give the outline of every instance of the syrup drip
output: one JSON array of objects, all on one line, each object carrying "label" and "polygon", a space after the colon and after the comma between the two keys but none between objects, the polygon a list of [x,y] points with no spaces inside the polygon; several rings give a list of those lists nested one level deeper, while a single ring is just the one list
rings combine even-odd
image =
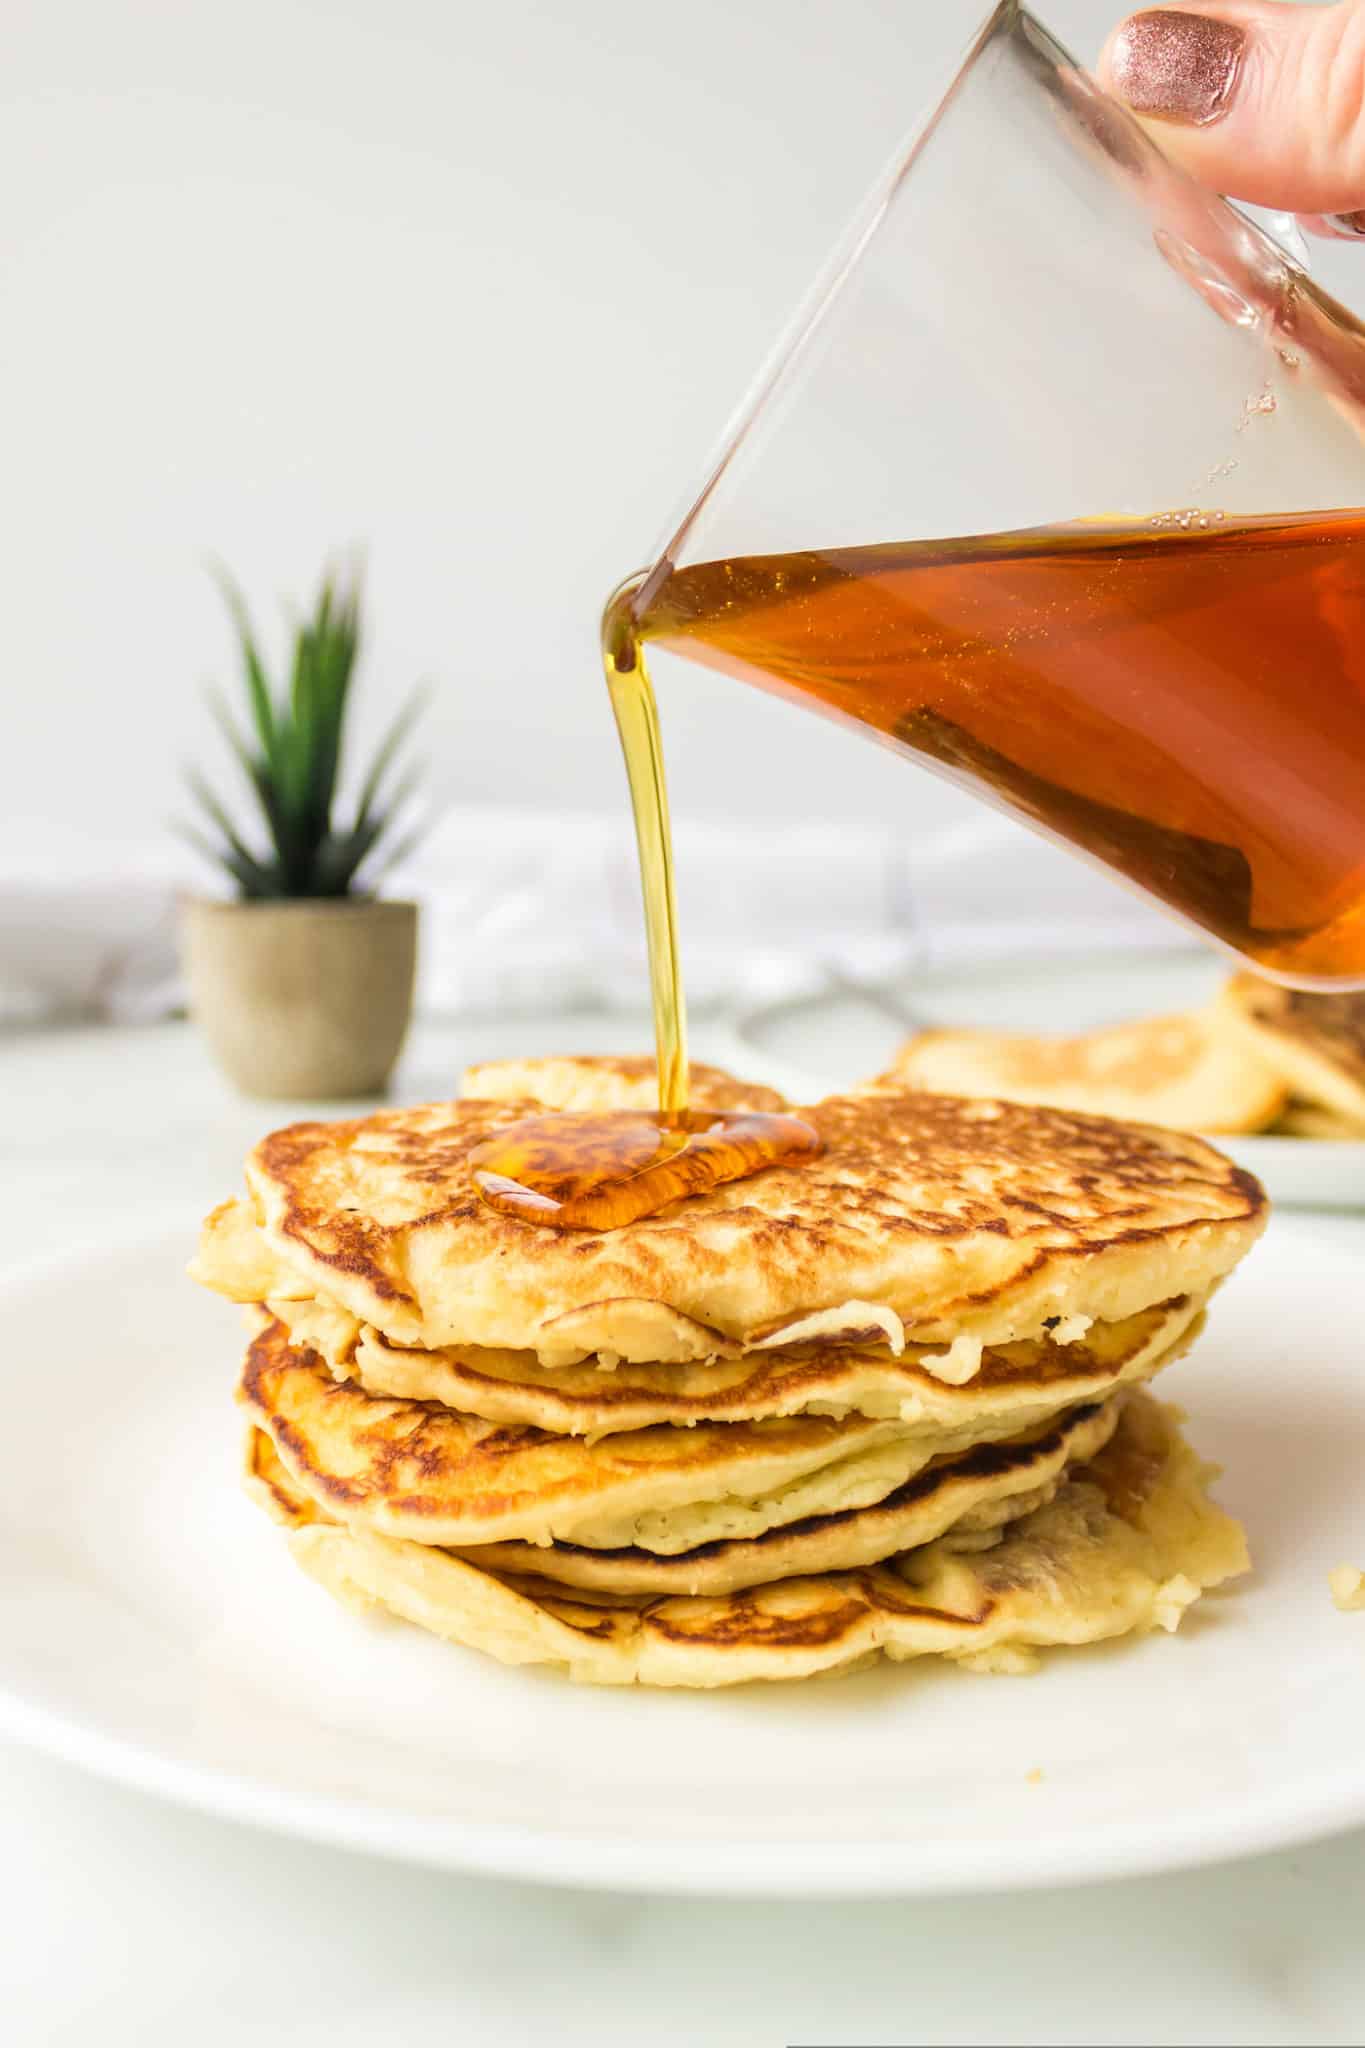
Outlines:
[{"label": "syrup drip", "polygon": [[656,701],[635,622],[635,609],[647,587],[646,579],[636,578],[619,587],[604,613],[602,641],[605,674],[626,767],[636,831],[644,909],[662,1116],[670,1122],[688,1109],[687,1021],[678,944],[670,819]]},{"label": "syrup drip", "polygon": [[550,1113],[518,1122],[477,1148],[469,1158],[475,1186],[490,1207],[521,1220],[566,1230],[606,1230],[637,1221],[675,1202],[778,1165],[800,1165],[819,1155],[823,1143],[812,1127],[794,1116],[754,1112],[694,1112],[689,1109],[686,1013],[678,950],[670,825],[656,704],[635,622],[635,609],[648,592],[648,581],[636,578],[621,587],[607,608],[602,634],[605,672],[627,769],[640,859],[659,1081],[659,1112]]},{"label": "syrup drip", "polygon": [[750,1176],[770,1166],[807,1163],[821,1153],[823,1143],[813,1127],[795,1116],[773,1113],[681,1111],[675,1120],[638,1109],[595,1113],[557,1113],[520,1120],[475,1149],[469,1160],[479,1195],[494,1209],[525,1221],[571,1230],[609,1230],[655,1213],[674,1201]]}]

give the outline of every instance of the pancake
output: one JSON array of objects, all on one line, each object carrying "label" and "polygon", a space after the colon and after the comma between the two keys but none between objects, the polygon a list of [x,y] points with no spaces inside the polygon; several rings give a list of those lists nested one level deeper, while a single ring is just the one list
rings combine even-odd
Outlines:
[{"label": "pancake", "polygon": [[1094,1456],[1112,1436],[1122,1415],[1123,1395],[1072,1411],[1043,1431],[1003,1443],[984,1444],[955,1457],[936,1459],[890,1495],[866,1507],[810,1516],[747,1539],[716,1540],[672,1555],[654,1553],[636,1545],[603,1550],[559,1542],[542,1549],[522,1544],[495,1544],[458,1553],[482,1567],[588,1590],[665,1595],[717,1595],[814,1573],[858,1569],[936,1539],[949,1530],[983,1548],[1004,1525],[1051,1499],[1069,1466]]},{"label": "pancake", "polygon": [[1324,993],[1286,989],[1247,973],[1235,975],[1224,988],[1220,1010],[1234,1037],[1251,1046],[1276,1069],[1288,1092],[1306,1106],[1322,1109],[1354,1125],[1365,1125],[1365,991]]},{"label": "pancake", "polygon": [[260,1229],[251,1202],[235,1197],[216,1206],[201,1225],[199,1248],[187,1267],[189,1278],[235,1302],[250,1306],[269,1298],[303,1303],[313,1301],[313,1286],[307,1275],[292,1268],[268,1243]]},{"label": "pancake", "polygon": [[[532,1099],[545,1108],[576,1111],[634,1108],[657,1109],[659,1100],[657,1063],[652,1056],[561,1055],[531,1059],[491,1061],[468,1066],[463,1074],[460,1095],[498,1101]],[[689,1064],[689,1098],[692,1108],[704,1110],[746,1109],[768,1113],[780,1112],[789,1106],[783,1096],[771,1088],[743,1081],[714,1066],[695,1062]]]},{"label": "pancake", "polygon": [[1333,1565],[1325,1579],[1337,1614],[1365,1614],[1365,1572],[1357,1565]]},{"label": "pancake", "polygon": [[[1240,1258],[1265,1224],[1265,1197],[1254,1179],[1195,1138],[1057,1111],[873,1087],[801,1111],[824,1139],[823,1156],[803,1167],[778,1167],[672,1205],[658,1215],[604,1233],[562,1232],[499,1213],[480,1200],[467,1163],[472,1149],[540,1105],[529,1101],[437,1103],[334,1124],[300,1123],[264,1139],[246,1164],[251,1207],[214,1212],[193,1271],[233,1299],[306,1295],[345,1310],[398,1345],[533,1350],[543,1365],[572,1364],[601,1352],[647,1364],[710,1359],[728,1350],[880,1334],[894,1353],[907,1341],[946,1348],[936,1376],[959,1383],[979,1369],[981,1347],[1041,1335],[1051,1318],[1119,1321],[1178,1294],[1204,1295]],[[243,1249],[254,1220],[264,1248]]]},{"label": "pancake", "polygon": [[1329,1588],[1335,1607],[1342,1612],[1356,1612],[1365,1611],[1365,1574],[1358,1568],[1346,1562],[1332,1568],[1328,1575]]},{"label": "pancake", "polygon": [[510,1664],[546,1663],[583,1682],[705,1688],[758,1680],[793,1680],[864,1664],[879,1655],[898,1660],[934,1654],[981,1669],[1028,1669],[1038,1649],[1175,1627],[1198,1594],[1247,1568],[1244,1534],[1204,1493],[1209,1470],[1182,1441],[1170,1415],[1146,1396],[1135,1396],[1108,1447],[1070,1476],[1049,1503],[1011,1525],[999,1543],[979,1554],[960,1552],[949,1536],[862,1571],[823,1573],[720,1596],[661,1598],[563,1591],[540,1579],[489,1572],[440,1550],[326,1522],[305,1523],[289,1539],[299,1563],[336,1597],[361,1610],[381,1609]]},{"label": "pancake", "polygon": [[314,1304],[272,1300],[265,1306],[287,1327],[292,1341],[318,1352],[335,1377],[353,1380],[368,1394],[435,1402],[485,1420],[592,1438],[662,1424],[743,1421],[797,1414],[855,1415],[951,1429],[989,1414],[1002,1417],[1001,1434],[1030,1426],[1066,1404],[1100,1399],[1120,1385],[1147,1377],[1185,1352],[1201,1326],[1201,1304],[1185,1295],[1117,1323],[1098,1323],[987,1349],[973,1378],[961,1386],[946,1385],[922,1364],[923,1347],[909,1345],[896,1357],[886,1346],[813,1344],[786,1351],[762,1351],[690,1367],[621,1362],[608,1371],[593,1363],[542,1368],[531,1353],[452,1348],[436,1353],[398,1347],[344,1313]]},{"label": "pancake", "polygon": [[1270,1134],[1332,1142],[1365,1142],[1365,1122],[1345,1117],[1333,1110],[1292,1099],[1272,1127]]},{"label": "pancake", "polygon": [[891,1072],[901,1085],[950,1095],[982,1096],[1024,1104],[1041,1104],[1187,1131],[1242,1133],[1260,1130],[1276,1119],[1288,1092],[1278,1071],[1253,1044],[1220,1028],[1213,1015],[1193,1012],[1145,1019],[1075,1036],[1025,1036],[966,1029],[921,1031],[901,1048]]},{"label": "pancake", "polygon": [[[983,1445],[956,1458],[935,1460],[906,1485],[873,1507],[811,1518],[748,1541],[715,1542],[675,1556],[660,1556],[635,1546],[603,1551],[561,1542],[539,1547],[509,1541],[455,1551],[480,1567],[591,1591],[668,1595],[714,1595],[817,1572],[860,1568],[937,1538],[950,1528],[966,1547],[987,1548],[1007,1522],[1033,1511],[1052,1497],[1070,1464],[1093,1457],[1111,1437],[1121,1416],[1124,1396],[1074,1411],[1044,1431],[1003,1444]],[[290,1474],[270,1437],[254,1425],[248,1435],[247,1488],[272,1517],[293,1526],[332,1518]]]},{"label": "pancake", "polygon": [[316,1522],[328,1522],[331,1518],[294,1479],[281,1459],[272,1439],[266,1431],[253,1423],[248,1428],[245,1442],[242,1477],[245,1492],[272,1520],[287,1528],[298,1528]]},{"label": "pancake", "polygon": [[511,1540],[542,1545],[557,1539],[606,1550],[634,1546],[671,1556],[716,1541],[752,1538],[812,1515],[840,1513],[883,1500],[931,1463],[1009,1431],[988,1417],[948,1431],[866,1419],[803,1416],[623,1432],[592,1443],[528,1428],[503,1428],[434,1404],[377,1398],[332,1377],[316,1354],[290,1346],[283,1325],[271,1321],[252,1339],[239,1394],[256,1424],[269,1433],[288,1471],[316,1501],[343,1520],[386,1534],[453,1549]]}]

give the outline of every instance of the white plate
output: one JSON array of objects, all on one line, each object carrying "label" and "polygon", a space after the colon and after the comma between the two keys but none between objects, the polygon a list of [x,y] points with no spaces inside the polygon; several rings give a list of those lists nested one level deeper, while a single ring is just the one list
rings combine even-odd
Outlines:
[{"label": "white plate", "polygon": [[[927,1026],[964,1026],[1023,1032],[1083,1032],[1137,1016],[1198,1005],[1210,997],[1227,972],[1227,963],[1188,948],[1177,951],[1117,953],[1108,957],[1045,957],[947,970],[929,970],[901,988],[878,990],[853,986],[757,1008],[735,1022],[729,1043],[713,1048],[735,1071],[763,1078],[798,1100],[809,1100],[884,1070],[910,1030]],[[1365,1142],[1219,1136],[1213,1142],[1260,1178],[1274,1201],[1287,1206],[1365,1210]]]},{"label": "white plate", "polygon": [[242,1497],[235,1478],[241,1425],[229,1398],[238,1340],[232,1312],[182,1279],[187,1230],[35,1269],[4,1284],[6,1460],[0,1593],[0,1727],[109,1776],[238,1819],[443,1866],[578,1884],[746,1894],[906,1893],[1040,1884],[1196,1863],[1304,1839],[1365,1820],[1365,1619],[1333,1610],[1325,1573],[1345,1557],[1365,1562],[1365,1381],[1359,1336],[1365,1292],[1365,1225],[1345,1218],[1284,1217],[1218,1301],[1207,1342],[1168,1376],[1198,1444],[1227,1465],[1221,1497],[1248,1522],[1259,1571],[1243,1589],[1205,1602],[1178,1637],[1055,1654],[1037,1677],[993,1680],[924,1665],[885,1668],[837,1682],[690,1696],[576,1688],[549,1674],[508,1670],[394,1624],[367,1623],[338,1608],[291,1565],[281,1535]]}]

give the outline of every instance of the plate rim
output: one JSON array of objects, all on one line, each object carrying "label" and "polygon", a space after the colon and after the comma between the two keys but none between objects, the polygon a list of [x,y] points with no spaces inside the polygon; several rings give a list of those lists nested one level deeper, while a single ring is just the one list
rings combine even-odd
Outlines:
[{"label": "plate rim", "polygon": [[499,1822],[428,1819],[381,1806],[288,1791],[265,1780],[166,1757],[149,1746],[84,1724],[78,1717],[27,1702],[0,1680],[0,1735],[98,1777],[189,1810],[282,1836],[451,1872],[574,1889],[686,1897],[803,1899],[986,1895],[1134,1878],[1215,1866],[1331,1838],[1365,1825],[1365,1764],[1350,1783],[1336,1771],[1305,1800],[1302,1789],[1246,1805],[1212,1837],[1207,1815],[1194,1815],[1173,1829],[1168,1821],[1114,1822],[1093,1833],[1045,1828],[1006,1845],[973,1838],[956,1851],[950,1837],[854,1843],[795,1837],[765,1844],[737,1837],[656,1841],[617,1831],[599,1834]]}]

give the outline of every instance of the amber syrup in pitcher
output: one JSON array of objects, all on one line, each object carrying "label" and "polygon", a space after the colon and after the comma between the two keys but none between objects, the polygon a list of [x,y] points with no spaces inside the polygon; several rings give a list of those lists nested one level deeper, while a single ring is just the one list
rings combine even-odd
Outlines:
[{"label": "amber syrup in pitcher", "polygon": [[[1168,514],[1142,524],[1105,520],[978,538],[735,558],[661,570],[618,595],[608,615],[607,645],[655,643],[868,729],[1126,876],[1259,966],[1306,983],[1365,982],[1365,512],[1234,519],[1210,512]],[[667,1025],[671,938],[652,941]]]}]

